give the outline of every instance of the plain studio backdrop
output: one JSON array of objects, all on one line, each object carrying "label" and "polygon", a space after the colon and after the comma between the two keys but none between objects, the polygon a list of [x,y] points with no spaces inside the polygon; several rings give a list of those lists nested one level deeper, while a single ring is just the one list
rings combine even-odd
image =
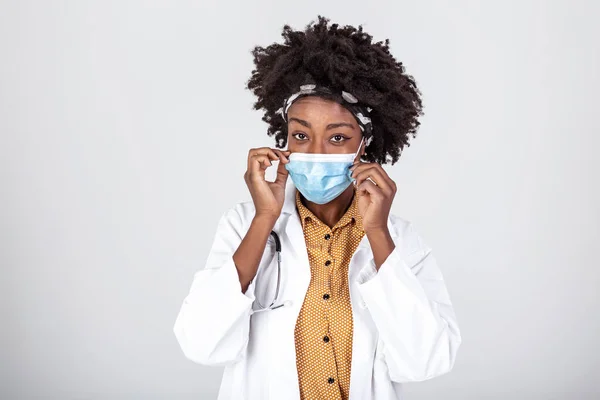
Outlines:
[{"label": "plain studio backdrop", "polygon": [[278,41],[285,22],[299,30],[320,14],[342,24],[361,25],[378,40],[390,38],[392,52],[414,76],[423,94],[425,112],[418,135],[396,165],[385,167],[399,187],[392,212],[411,221],[433,247],[454,305],[464,340],[453,372],[427,382],[406,384],[406,399],[600,399],[599,301],[600,183],[599,136],[600,7],[593,1],[234,1],[15,1],[0,2],[0,234],[0,341],[0,399],[178,400],[215,399],[223,369],[200,366],[184,358],[172,331],[179,308],[191,285],[194,272],[203,267],[220,216],[237,202],[251,199],[243,180],[248,148],[274,144],[245,84],[252,70],[251,47]]}]

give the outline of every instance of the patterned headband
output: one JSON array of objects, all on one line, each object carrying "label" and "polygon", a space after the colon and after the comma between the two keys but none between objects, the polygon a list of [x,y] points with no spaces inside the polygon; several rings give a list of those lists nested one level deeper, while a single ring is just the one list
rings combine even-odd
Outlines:
[{"label": "patterned headband", "polygon": [[300,86],[300,91],[293,94],[284,101],[284,105],[276,113],[281,115],[283,120],[287,122],[287,114],[289,109],[293,102],[302,97],[310,95],[325,95],[328,97],[332,97],[350,111],[354,115],[365,138],[367,139],[366,144],[368,146],[372,139],[372,122],[368,115],[372,109],[359,104],[358,99],[350,93],[342,91],[340,95],[334,95],[331,89],[323,86],[318,86],[314,84],[306,84]]}]

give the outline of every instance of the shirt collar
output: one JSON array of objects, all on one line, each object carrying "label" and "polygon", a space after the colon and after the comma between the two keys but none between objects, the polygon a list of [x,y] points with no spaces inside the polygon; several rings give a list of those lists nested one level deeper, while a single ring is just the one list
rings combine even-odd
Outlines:
[{"label": "shirt collar", "polygon": [[[352,223],[357,225],[362,230],[362,220],[358,211],[357,200],[358,197],[355,188],[352,201],[349,207],[344,214],[332,229],[340,228]],[[305,227],[307,222],[312,221],[318,224],[323,224],[302,202],[300,193],[296,189],[295,198],[296,207],[298,211],[303,230]]]}]

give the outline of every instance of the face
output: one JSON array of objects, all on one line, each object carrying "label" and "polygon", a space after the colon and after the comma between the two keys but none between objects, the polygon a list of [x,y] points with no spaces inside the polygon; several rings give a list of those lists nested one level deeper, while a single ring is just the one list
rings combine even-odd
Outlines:
[{"label": "face", "polygon": [[[337,102],[328,100],[315,96],[305,96],[295,101],[288,111],[288,148],[291,152],[314,153],[325,154],[356,153],[362,138],[362,133],[355,118],[350,111]],[[364,151],[364,146],[361,146],[361,155]]]}]

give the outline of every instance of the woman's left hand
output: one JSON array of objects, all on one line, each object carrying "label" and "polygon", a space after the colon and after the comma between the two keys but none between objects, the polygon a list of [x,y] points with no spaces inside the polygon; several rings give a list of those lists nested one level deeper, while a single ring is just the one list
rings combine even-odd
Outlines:
[{"label": "woman's left hand", "polygon": [[357,188],[358,202],[358,210],[362,218],[363,228],[366,234],[377,232],[388,232],[387,222],[391,207],[397,188],[395,182],[390,178],[381,165],[377,163],[357,162],[350,169],[352,172],[352,177],[356,179],[355,184]]}]

